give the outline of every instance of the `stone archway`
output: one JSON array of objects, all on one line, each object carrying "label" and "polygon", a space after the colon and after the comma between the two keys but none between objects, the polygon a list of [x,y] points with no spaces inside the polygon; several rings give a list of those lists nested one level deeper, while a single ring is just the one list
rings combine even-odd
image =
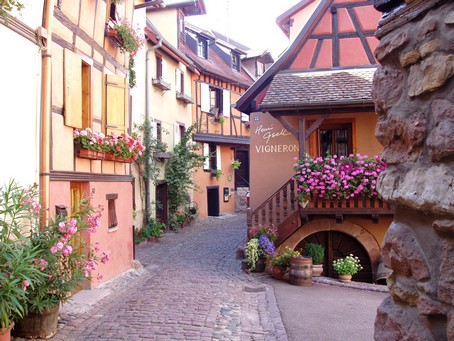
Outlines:
[{"label": "stone archway", "polygon": [[283,243],[282,246],[288,246],[293,249],[303,240],[307,237],[315,233],[325,231],[338,231],[349,235],[357,240],[364,248],[368,254],[370,259],[372,270],[372,277],[375,282],[377,269],[380,262],[380,248],[379,244],[373,235],[365,229],[358,225],[352,223],[346,220],[341,224],[336,223],[335,219],[329,218],[313,218],[315,219],[299,228],[296,232]]}]

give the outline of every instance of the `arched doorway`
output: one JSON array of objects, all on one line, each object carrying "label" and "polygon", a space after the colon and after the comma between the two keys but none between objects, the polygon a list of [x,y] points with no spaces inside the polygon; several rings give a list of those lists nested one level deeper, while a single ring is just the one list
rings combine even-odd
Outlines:
[{"label": "arched doorway", "polygon": [[373,283],[373,276],[371,262],[367,252],[357,239],[343,232],[329,230],[331,231],[322,231],[314,233],[308,236],[297,245],[295,249],[303,249],[307,243],[317,243],[322,245],[325,249],[324,269],[323,276],[336,278],[337,276],[332,267],[332,263],[336,259],[342,258],[350,254],[358,257],[363,268],[360,272],[354,275],[354,281]]}]

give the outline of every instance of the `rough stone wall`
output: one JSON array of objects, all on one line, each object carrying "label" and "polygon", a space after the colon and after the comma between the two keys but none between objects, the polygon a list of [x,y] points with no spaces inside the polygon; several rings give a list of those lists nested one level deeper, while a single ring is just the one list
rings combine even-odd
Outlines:
[{"label": "rough stone wall", "polygon": [[381,41],[374,54],[381,65],[375,74],[373,95],[379,120],[376,127],[376,136],[384,148],[383,157],[388,164],[388,170],[379,178],[379,190],[385,199],[397,207],[394,221],[386,234],[382,247],[382,255],[385,265],[394,270],[388,279],[390,295],[378,309],[375,325],[375,340],[454,340],[454,76],[454,0],[406,0],[404,5],[396,8],[384,17],[376,35]]}]

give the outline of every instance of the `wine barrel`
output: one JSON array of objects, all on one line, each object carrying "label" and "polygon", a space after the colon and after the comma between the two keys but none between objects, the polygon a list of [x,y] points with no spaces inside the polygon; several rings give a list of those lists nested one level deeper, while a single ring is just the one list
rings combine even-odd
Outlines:
[{"label": "wine barrel", "polygon": [[298,257],[292,257],[290,262],[289,275],[289,283],[293,285],[302,286],[308,286],[312,285],[312,257],[296,256]]}]

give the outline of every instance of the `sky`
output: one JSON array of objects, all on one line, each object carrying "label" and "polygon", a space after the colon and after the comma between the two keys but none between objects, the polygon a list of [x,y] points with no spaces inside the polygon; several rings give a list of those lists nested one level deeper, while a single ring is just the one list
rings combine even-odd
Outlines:
[{"label": "sky", "polygon": [[207,14],[203,15],[187,17],[185,20],[199,27],[213,29],[258,52],[269,51],[275,59],[288,47],[289,43],[288,39],[280,29],[276,23],[276,18],[301,1],[299,0],[204,0],[206,6]]}]

